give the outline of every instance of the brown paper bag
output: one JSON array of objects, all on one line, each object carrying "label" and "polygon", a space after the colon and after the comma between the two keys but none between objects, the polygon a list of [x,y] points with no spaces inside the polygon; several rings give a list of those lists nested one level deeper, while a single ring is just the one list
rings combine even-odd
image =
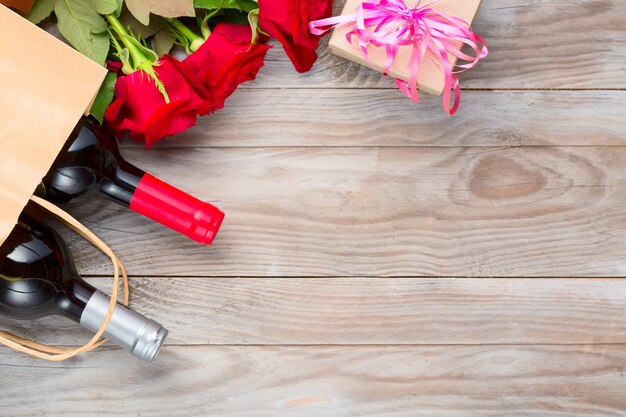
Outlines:
[{"label": "brown paper bag", "polygon": [[114,267],[113,285],[108,311],[99,329],[87,343],[77,348],[64,348],[40,344],[4,331],[0,329],[0,344],[41,359],[60,361],[93,349],[104,343],[102,336],[109,322],[118,298],[118,279],[122,277],[124,292],[123,304],[128,305],[129,298],[127,275],[124,266],[110,248],[76,220],[53,204],[32,195],[36,187],[48,170],[82,114],[87,114],[106,73],[106,69],[90,60],[52,36],[0,4],[0,244],[4,242],[14,226],[19,215],[31,197],[35,203],[51,213],[110,257]]},{"label": "brown paper bag", "polygon": [[0,5],[0,221],[0,244],[4,241],[13,228],[21,211],[46,173],[81,116],[88,112],[106,73],[105,69],[38,27],[4,6]]}]

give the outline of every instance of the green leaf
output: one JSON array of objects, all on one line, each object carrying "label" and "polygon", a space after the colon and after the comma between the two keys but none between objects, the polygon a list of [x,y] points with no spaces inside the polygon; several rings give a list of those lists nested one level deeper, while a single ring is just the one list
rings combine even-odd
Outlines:
[{"label": "green leaf", "polygon": [[129,74],[135,71],[133,67],[130,62],[130,54],[128,49],[125,48],[115,55],[119,58],[123,65],[122,70],[125,74]]},{"label": "green leaf", "polygon": [[105,22],[103,18],[97,11],[94,2],[90,0],[57,0],[54,10],[57,17],[57,23],[59,31],[72,45],[75,49],[103,66],[109,49],[109,39]]},{"label": "green leaf", "polygon": [[126,0],[125,3],[128,9],[138,21],[147,26],[150,21],[150,13],[165,17],[195,16],[193,0]]},{"label": "green leaf", "polygon": [[206,14],[203,18],[197,17],[201,32],[204,39],[208,39],[211,33],[211,31],[209,27],[208,20],[215,14],[213,13],[206,13]]},{"label": "green leaf", "polygon": [[103,121],[103,117],[106,110],[113,100],[114,94],[114,89],[117,78],[116,74],[109,70],[99,90],[89,113],[96,118],[101,124]]},{"label": "green leaf", "polygon": [[[152,64],[158,61],[158,56],[155,51],[153,51],[146,43],[145,46],[142,42],[131,35],[124,35],[124,38],[134,46],[145,59],[147,61]],[[137,67],[139,63],[134,62],[135,67]]]},{"label": "green leaf", "polygon": [[95,0],[97,1],[93,1],[96,11],[101,14],[109,14],[114,13],[117,9],[119,5],[119,4],[118,0]]},{"label": "green leaf", "polygon": [[212,10],[227,9],[234,9],[248,13],[249,12],[255,9],[258,9],[258,3],[252,0],[194,0],[194,6],[198,8],[208,9]]},{"label": "green leaf", "polygon": [[133,33],[138,36],[142,38],[147,38],[152,36],[167,26],[165,22],[161,19],[152,19],[148,25],[144,25],[137,20],[128,10],[127,8],[123,8],[121,15],[120,13],[119,19],[123,26],[128,29]]},{"label": "green leaf", "polygon": [[35,24],[39,23],[50,15],[53,11],[57,0],[37,0],[34,5],[30,12],[26,17],[30,21]]},{"label": "green leaf", "polygon": [[157,53],[160,57],[168,53],[172,49],[175,40],[170,31],[166,28],[155,34],[153,39],[154,41],[154,46]]},{"label": "green leaf", "polygon": [[117,8],[115,12],[115,15],[119,17],[122,11],[123,5],[124,4],[123,0],[117,0],[118,4]]}]

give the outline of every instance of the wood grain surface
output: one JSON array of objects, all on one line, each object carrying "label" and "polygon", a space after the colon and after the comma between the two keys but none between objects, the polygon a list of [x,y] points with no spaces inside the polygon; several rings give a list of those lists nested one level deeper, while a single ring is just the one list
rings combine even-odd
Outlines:
[{"label": "wood grain surface", "polygon": [[[276,42],[257,80],[243,85],[228,101],[225,109],[199,121],[198,126],[147,151],[127,142],[122,150],[129,160],[177,186],[221,207],[228,215],[213,246],[200,246],[111,202],[100,200],[65,207],[110,244],[126,263],[132,278],[132,306],[171,330],[165,347],[154,363],[147,365],[110,346],[64,363],[39,362],[0,347],[0,416],[152,416],[603,417],[626,416],[626,261],[626,0],[484,0],[473,26],[489,43],[490,56],[461,78],[463,101],[456,117],[445,116],[438,97],[424,95],[417,106],[401,95],[389,78],[330,54],[323,39],[313,71],[298,75]],[[44,342],[76,346],[90,335],[65,319],[52,317],[30,322],[0,319],[0,326]],[[85,242],[65,232],[81,272],[103,290],[111,283],[109,262]],[[344,4],[336,0],[336,14]]]},{"label": "wood grain surface", "polygon": [[[209,117],[199,119],[197,126],[168,140],[157,143],[156,147],[258,147],[281,146],[323,146],[327,147],[366,146],[535,146],[552,145],[575,146],[602,145],[625,145],[624,115],[626,111],[626,92],[620,91],[465,91],[460,109],[453,118],[443,112],[440,96],[424,96],[418,104],[413,103],[397,90],[365,89],[348,90],[326,89],[249,89],[237,91],[229,100],[224,110],[215,113]],[[124,146],[142,147],[142,144],[125,143]]]},{"label": "wood grain surface", "polygon": [[[257,345],[381,345],[385,344],[412,345],[561,344],[626,343],[626,281],[618,279],[517,278],[513,279],[369,278],[206,278],[200,277],[178,278],[137,277],[131,279],[132,293],[131,306],[172,330],[166,344]],[[51,317],[34,321],[12,321],[9,330],[49,343],[75,346],[89,338],[89,333],[66,318]],[[109,289],[110,279],[90,279],[103,290]]]},{"label": "wood grain surface", "polygon": [[147,366],[117,350],[99,351],[69,362],[49,364],[0,352],[1,388],[0,406],[16,417],[50,415],[77,416],[93,415],[106,416],[356,416],[447,417],[500,416],[529,417],[561,416],[575,417],[623,416],[626,405],[624,370],[626,354],[621,346],[603,345],[577,346],[469,346],[421,347],[410,346],[324,347],[236,347],[184,346],[166,347],[153,365]]},{"label": "wood grain surface", "polygon": [[[217,240],[211,247],[201,246],[104,199],[88,205],[74,205],[69,209],[118,251],[134,275],[278,276],[623,276],[626,272],[624,257],[626,218],[626,147],[523,147],[513,146],[486,148],[459,147],[273,148],[160,148],[147,152],[131,148],[125,153],[167,181],[177,184],[201,198],[212,201],[228,213]],[[83,274],[109,274],[110,265],[84,242],[71,239],[82,255],[77,259]]]}]

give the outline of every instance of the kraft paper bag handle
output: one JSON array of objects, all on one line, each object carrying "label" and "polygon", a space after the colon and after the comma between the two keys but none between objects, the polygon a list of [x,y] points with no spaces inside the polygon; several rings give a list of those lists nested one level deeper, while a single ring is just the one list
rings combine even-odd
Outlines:
[{"label": "kraft paper bag handle", "polygon": [[69,228],[76,232],[96,247],[111,259],[114,269],[113,282],[110,301],[107,313],[98,330],[90,340],[82,346],[77,348],[66,348],[42,344],[26,339],[5,331],[0,331],[0,343],[15,350],[42,359],[53,361],[61,361],[94,349],[103,344],[105,340],[101,338],[112,316],[118,297],[119,276],[122,276],[124,296],[123,304],[127,306],[129,301],[129,287],[126,269],[121,261],[109,247],[93,233],[69,214],[51,203],[33,195],[30,200],[52,214]]}]

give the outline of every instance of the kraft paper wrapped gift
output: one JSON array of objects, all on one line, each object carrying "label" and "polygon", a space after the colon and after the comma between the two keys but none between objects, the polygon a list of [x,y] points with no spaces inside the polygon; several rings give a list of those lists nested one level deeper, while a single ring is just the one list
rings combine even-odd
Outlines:
[{"label": "kraft paper wrapped gift", "polygon": [[[342,24],[335,28],[330,39],[329,46],[332,53],[383,73],[387,56],[384,48],[368,45],[367,50],[369,60],[366,60],[355,38],[352,38],[352,44],[347,41],[346,34],[353,28],[353,24]],[[481,0],[441,0],[437,1],[429,0],[423,0],[418,4],[432,4],[433,8],[462,19],[471,24],[479,7]],[[419,68],[418,88],[427,93],[440,95],[443,91],[445,83],[444,72],[435,63],[433,59],[424,59]],[[388,74],[391,78],[396,78],[409,82],[408,64],[413,48],[409,46],[401,46]],[[359,0],[347,0],[341,15],[353,14],[363,1]],[[410,8],[415,7],[417,0],[405,0],[406,6]],[[450,62],[456,62],[456,57],[448,54]]]},{"label": "kraft paper wrapped gift", "polygon": [[106,69],[97,64],[3,5],[0,5],[0,98],[0,244],[4,241],[15,225],[18,217],[38,185],[47,172],[81,116],[88,112],[106,73]]}]

